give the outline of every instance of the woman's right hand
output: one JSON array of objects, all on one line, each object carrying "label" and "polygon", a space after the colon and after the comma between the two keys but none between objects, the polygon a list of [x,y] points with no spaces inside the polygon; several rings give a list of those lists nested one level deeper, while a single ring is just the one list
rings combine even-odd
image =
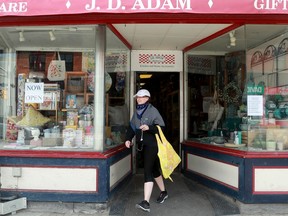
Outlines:
[{"label": "woman's right hand", "polygon": [[126,142],[125,140],[125,146],[128,148],[130,148],[131,144],[131,141],[127,140]]}]

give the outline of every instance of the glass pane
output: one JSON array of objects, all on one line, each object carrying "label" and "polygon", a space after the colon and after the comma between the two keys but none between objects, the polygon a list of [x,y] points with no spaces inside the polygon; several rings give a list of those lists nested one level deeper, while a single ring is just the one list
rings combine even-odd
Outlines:
[{"label": "glass pane", "polygon": [[[247,25],[247,38],[249,38],[248,32],[255,32],[262,35],[262,38],[254,41],[255,46],[248,47],[247,54],[247,69],[250,73],[247,83],[248,115],[248,124],[250,129],[248,132],[248,142],[249,150],[258,151],[280,151],[288,149],[287,129],[288,125],[288,91],[287,74],[288,70],[287,63],[287,44],[288,40],[287,27],[286,25]],[[262,70],[255,71],[253,66],[257,62],[259,68],[262,63]],[[255,101],[261,101],[260,103],[256,103]],[[265,30],[269,28],[269,32]]]},{"label": "glass pane", "polygon": [[[193,138],[203,137],[204,142],[215,142],[214,137],[221,143],[244,144],[242,148],[251,151],[273,151],[288,149],[287,129],[288,125],[288,92],[287,73],[288,69],[287,58],[287,50],[288,34],[286,25],[247,25],[236,29],[195,48],[188,53],[186,60],[188,76],[188,137]],[[217,48],[213,47],[213,44],[221,45],[222,52],[226,42],[226,50],[223,54],[212,55],[216,60],[216,69],[209,82],[207,74],[200,73],[208,69],[204,69],[207,64],[202,64],[197,63],[198,58],[195,53],[213,53],[217,53]],[[210,122],[209,118],[214,115],[212,110],[217,110],[215,103],[218,100],[220,105],[224,107],[224,112],[220,119],[215,121]],[[207,97],[204,97],[202,86],[209,85]],[[208,54],[200,56],[202,59],[206,58],[206,63],[208,62]],[[217,90],[217,99],[213,102],[215,90]],[[223,136],[225,139],[218,139]],[[207,111],[207,116],[203,115]]]},{"label": "glass pane", "polygon": [[106,115],[105,119],[106,131],[105,147],[110,148],[124,142],[126,129],[129,123],[129,73],[130,51],[108,28],[107,33],[107,46],[105,61],[105,71],[106,101]]},{"label": "glass pane", "polygon": [[[5,148],[34,149],[78,149],[88,149],[92,150],[94,146],[93,125],[94,108],[93,101],[94,92],[93,89],[94,79],[89,75],[95,72],[95,26],[82,26],[33,26],[1,28],[0,31],[5,39],[10,42],[14,51],[8,55],[3,47],[0,55],[0,59],[3,64],[3,72],[0,73],[1,78],[0,87],[1,94],[0,101],[1,107],[5,107],[0,111],[0,131],[1,143]],[[8,57],[10,55],[15,58]],[[4,116],[8,116],[7,120]]]}]

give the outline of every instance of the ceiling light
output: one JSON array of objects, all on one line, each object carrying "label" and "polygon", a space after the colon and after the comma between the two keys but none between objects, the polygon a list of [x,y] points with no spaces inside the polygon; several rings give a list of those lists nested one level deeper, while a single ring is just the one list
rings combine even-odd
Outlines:
[{"label": "ceiling light", "polygon": [[231,31],[229,34],[230,38],[230,46],[236,46],[236,42],[235,31]]},{"label": "ceiling light", "polygon": [[140,79],[147,79],[152,77],[152,74],[140,74]]},{"label": "ceiling light", "polygon": [[54,31],[49,31],[50,40],[52,41],[56,40],[56,38],[53,32]]},{"label": "ceiling light", "polygon": [[19,31],[19,40],[20,42],[24,42],[25,40],[25,38],[22,30],[20,33]]}]

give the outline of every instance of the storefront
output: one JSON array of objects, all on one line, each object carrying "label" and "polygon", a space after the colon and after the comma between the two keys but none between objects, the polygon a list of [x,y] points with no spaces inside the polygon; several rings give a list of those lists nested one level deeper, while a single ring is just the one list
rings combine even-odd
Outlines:
[{"label": "storefront", "polygon": [[[203,2],[181,1],[89,1],[75,2],[63,0],[54,2],[58,7],[49,1],[35,2],[27,0],[1,3],[0,10],[0,48],[0,136],[1,194],[27,197],[28,201],[50,201],[100,203],[108,201],[112,192],[135,171],[135,152],[125,148],[123,144],[125,133],[134,105],[132,97],[136,90],[142,85],[137,73],[154,72],[169,72],[169,89],[166,81],[157,83],[163,91],[158,97],[171,102],[166,110],[172,136],[177,138],[174,146],[183,157],[182,169],[183,173],[244,202],[286,202],[288,189],[284,183],[287,178],[286,151],[288,147],[287,129],[287,62],[286,3],[247,1],[229,2],[218,4],[214,1]],[[120,30],[131,27],[132,23],[158,25],[176,24],[185,35],[190,27],[207,25],[207,31],[179,50],[176,43],[173,49],[144,50],[139,43],[133,47]],[[214,114],[209,108],[214,95],[218,95]]]}]

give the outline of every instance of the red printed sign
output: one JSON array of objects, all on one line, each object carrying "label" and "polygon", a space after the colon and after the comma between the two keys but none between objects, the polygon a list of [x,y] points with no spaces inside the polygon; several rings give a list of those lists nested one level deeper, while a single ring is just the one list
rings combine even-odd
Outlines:
[{"label": "red printed sign", "polygon": [[287,0],[217,0],[138,0],[62,0],[16,0],[6,1],[2,0],[0,3],[0,16],[9,16],[7,15],[22,16],[49,15],[65,14],[100,13],[145,13],[149,12],[156,13],[193,13],[198,14],[202,13],[237,14],[287,14]]}]

